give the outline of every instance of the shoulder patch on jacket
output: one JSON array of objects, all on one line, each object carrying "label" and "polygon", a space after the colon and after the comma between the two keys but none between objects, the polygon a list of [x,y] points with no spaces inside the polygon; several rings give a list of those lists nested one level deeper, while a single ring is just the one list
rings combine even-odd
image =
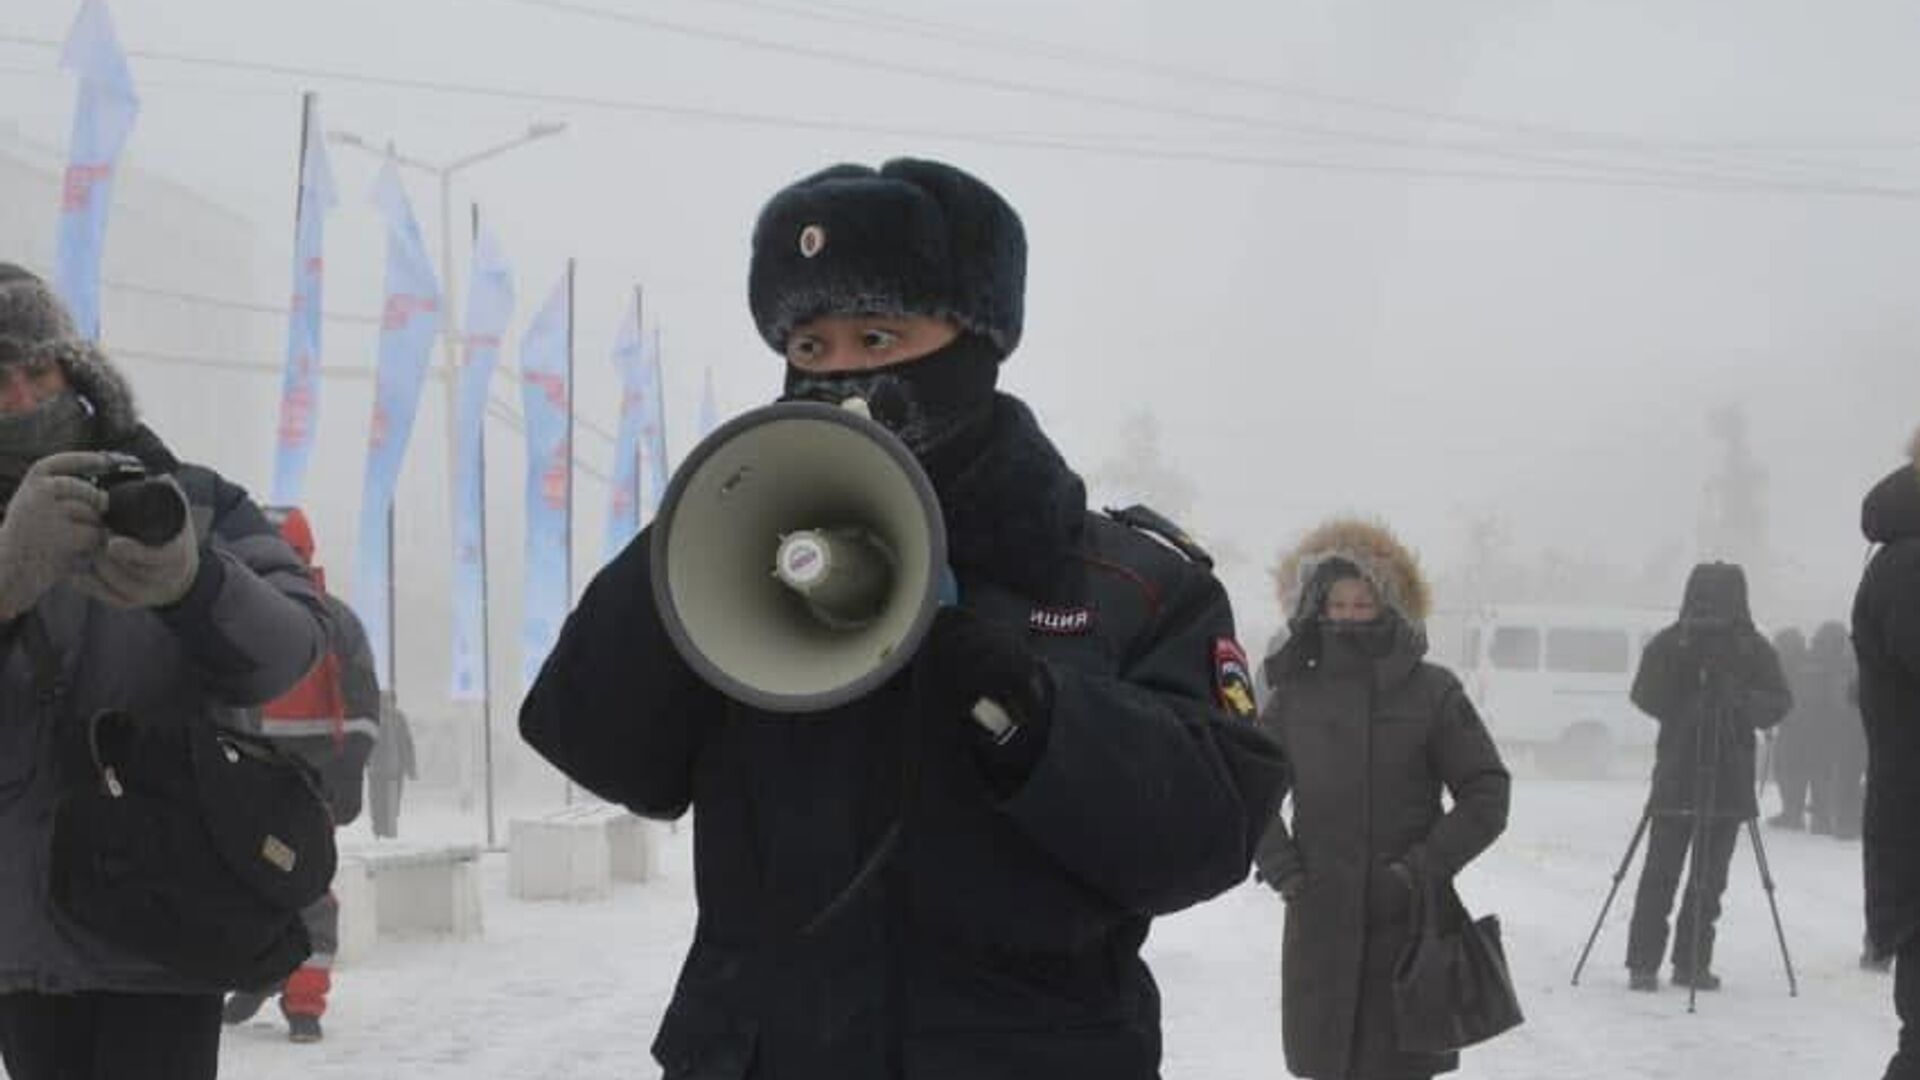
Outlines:
[{"label": "shoulder patch on jacket", "polygon": [[1197,544],[1184,530],[1170,520],[1152,509],[1138,504],[1124,508],[1105,508],[1104,513],[1113,520],[1150,536],[1176,551],[1193,563],[1211,569],[1213,562],[1211,555]]},{"label": "shoulder patch on jacket", "polygon": [[1244,651],[1233,638],[1219,637],[1213,641],[1213,682],[1218,703],[1236,718],[1244,720],[1253,718],[1257,710],[1250,666]]}]

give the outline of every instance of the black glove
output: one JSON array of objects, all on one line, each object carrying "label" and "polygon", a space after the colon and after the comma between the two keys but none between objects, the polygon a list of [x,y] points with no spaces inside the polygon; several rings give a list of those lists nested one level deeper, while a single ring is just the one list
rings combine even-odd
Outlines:
[{"label": "black glove", "polygon": [[1303,870],[1293,869],[1277,879],[1268,876],[1263,872],[1257,872],[1256,877],[1270,888],[1285,901],[1290,903],[1297,899],[1305,890],[1309,879]]},{"label": "black glove", "polygon": [[[945,607],[939,612],[917,660],[930,698],[921,705],[964,721],[992,785],[1004,795],[1018,789],[1039,760],[1051,718],[1052,688],[1044,663],[1028,648],[1023,631],[991,623],[961,607]],[[983,719],[975,708],[982,699],[1000,707],[1011,724],[1002,724],[991,713]]]}]

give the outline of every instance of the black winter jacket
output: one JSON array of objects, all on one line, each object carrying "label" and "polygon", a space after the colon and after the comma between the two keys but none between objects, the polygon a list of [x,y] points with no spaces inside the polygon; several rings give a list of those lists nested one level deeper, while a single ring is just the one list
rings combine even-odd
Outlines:
[{"label": "black winter jacket", "polygon": [[[1707,629],[1707,609],[1722,606],[1702,595],[1722,567],[1702,567],[1690,578],[1679,622],[1659,632],[1646,647],[1630,696],[1637,707],[1660,723],[1649,806],[1656,812],[1690,812],[1702,798],[1712,815],[1745,819],[1757,816],[1755,732],[1775,727],[1791,710],[1794,701],[1774,647],[1754,628],[1748,610],[1744,580],[1740,577],[1731,615]],[[1716,766],[1709,776],[1700,770],[1704,753]]]},{"label": "black winter jacket", "polygon": [[1891,955],[1920,928],[1920,464],[1896,470],[1872,490],[1863,507],[1863,530],[1868,540],[1881,546],[1869,564],[1858,590],[1853,613],[1853,644],[1859,664],[1859,702],[1869,746],[1864,837],[1866,908],[1869,936],[1878,951]]},{"label": "black winter jacket", "polygon": [[[520,713],[523,737],[576,781],[601,796],[662,819],[693,809],[698,927],[654,1050],[669,1080],[945,1080],[1157,1077],[1160,1048],[1158,989],[1138,954],[1152,917],[1204,901],[1241,881],[1280,784],[1276,749],[1250,724],[1220,707],[1220,662],[1234,629],[1227,599],[1210,572],[1147,535],[1085,510],[1083,490],[1019,403],[1002,398],[992,446],[960,492],[941,491],[951,520],[957,503],[992,511],[948,524],[963,604],[985,619],[1023,629],[1054,690],[1045,743],[1024,782],[1003,797],[983,772],[978,733],[958,710],[916,706],[915,665],[870,697],[831,712],[797,717],[764,713],[721,697],[676,656],[653,605],[647,531],[600,573],[569,620]],[[798,932],[839,895],[900,809],[906,754],[921,763],[901,847],[871,884],[813,935]]]}]

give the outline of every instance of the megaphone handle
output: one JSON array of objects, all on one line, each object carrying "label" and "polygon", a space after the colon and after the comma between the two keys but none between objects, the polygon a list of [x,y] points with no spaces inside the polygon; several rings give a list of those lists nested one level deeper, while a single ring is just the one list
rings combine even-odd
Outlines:
[{"label": "megaphone handle", "polygon": [[[1006,709],[996,702],[984,697],[975,702],[971,710],[971,717],[994,738],[995,744],[1004,744],[1012,737],[1018,726]],[[943,566],[940,571],[938,602],[941,607],[958,606],[960,597],[957,578],[950,566]]]},{"label": "megaphone handle", "polygon": [[995,744],[1003,744],[1012,738],[1018,726],[1005,708],[995,701],[983,697],[976,701],[971,710],[971,717],[994,738]]}]

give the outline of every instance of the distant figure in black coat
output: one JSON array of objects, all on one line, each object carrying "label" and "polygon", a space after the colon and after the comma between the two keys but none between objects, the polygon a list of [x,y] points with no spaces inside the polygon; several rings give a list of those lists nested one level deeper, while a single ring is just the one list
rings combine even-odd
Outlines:
[{"label": "distant figure in black coat", "polygon": [[1853,616],[1853,643],[1859,666],[1859,702],[1869,743],[1864,824],[1865,885],[1869,951],[1876,957],[1896,957],[1895,1002],[1902,1025],[1899,1047],[1885,1074],[1887,1080],[1920,1080],[1920,855],[1920,436],[1917,432],[1910,449],[1912,461],[1893,471],[1872,490],[1863,506],[1862,524],[1867,540],[1879,546],[1859,585]]}]

